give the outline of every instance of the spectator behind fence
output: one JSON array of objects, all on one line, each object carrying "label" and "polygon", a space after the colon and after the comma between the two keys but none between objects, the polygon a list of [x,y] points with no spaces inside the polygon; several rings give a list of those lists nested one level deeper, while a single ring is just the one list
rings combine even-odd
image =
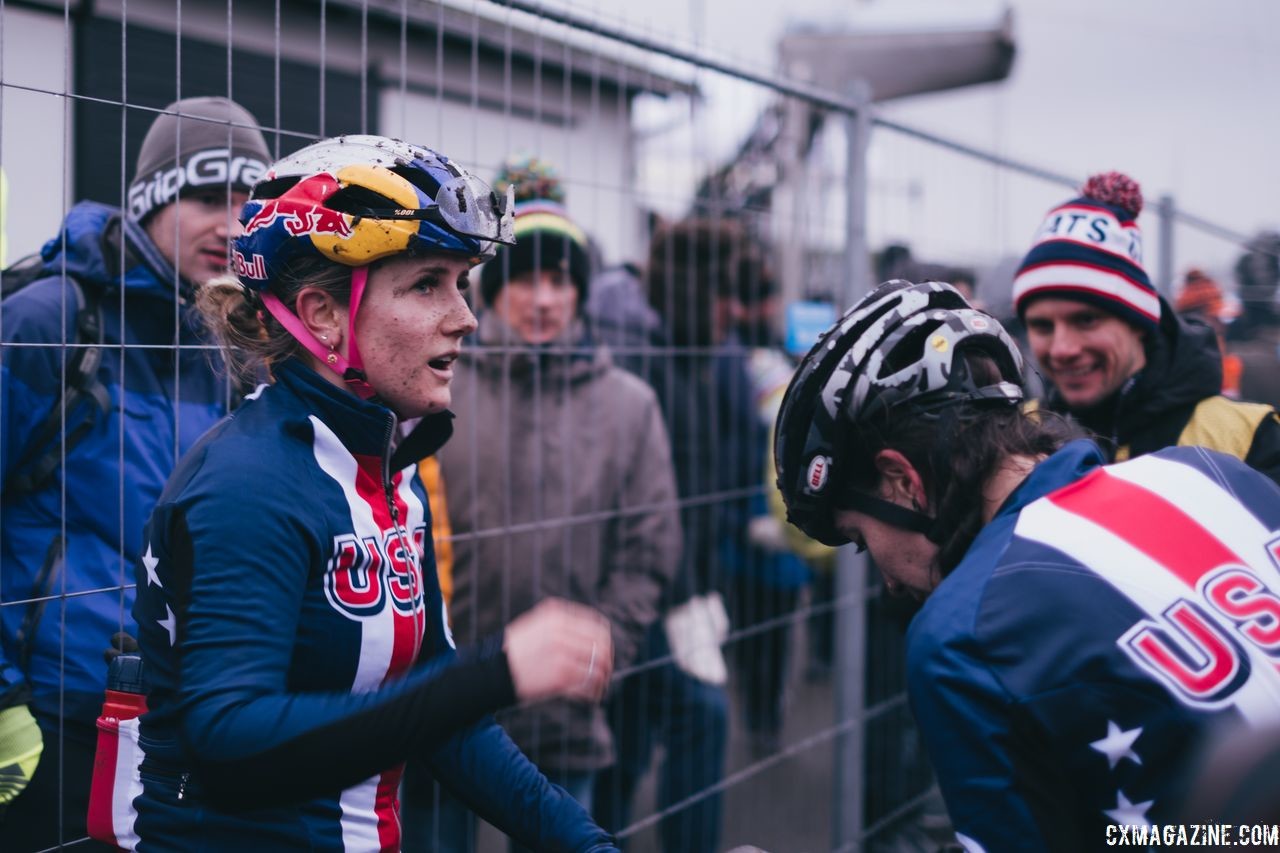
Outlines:
[{"label": "spectator behind fence", "polygon": [[589,313],[599,334],[614,349],[620,362],[646,379],[656,390],[670,434],[680,499],[684,549],[679,571],[664,597],[664,620],[650,630],[642,660],[654,663],[623,682],[610,701],[610,720],[618,750],[618,763],[598,776],[593,811],[605,827],[617,830],[629,825],[636,786],[648,767],[656,739],[664,746],[664,762],[659,771],[657,808],[667,814],[658,825],[663,849],[669,853],[718,850],[722,794],[708,792],[723,776],[727,730],[726,668],[721,648],[729,626],[722,599],[718,548],[727,528],[729,505],[744,501],[754,478],[736,463],[746,435],[757,427],[752,417],[733,421],[748,382],[742,348],[728,354],[723,347],[741,309],[734,279],[745,238],[733,223],[698,219],[657,227],[650,244],[644,287],[630,267],[611,270],[593,285]]},{"label": "spectator behind fence", "polygon": [[1241,393],[1243,397],[1260,401],[1275,406],[1280,406],[1280,308],[1276,304],[1277,286],[1280,282],[1280,233],[1266,232],[1255,237],[1236,264],[1235,271],[1242,307],[1241,315],[1228,330],[1228,347],[1241,358]]},{"label": "spectator behind fence", "polygon": [[142,144],[126,211],[84,201],[69,210],[60,233],[35,256],[5,273],[34,279],[3,301],[4,354],[0,362],[0,451],[3,461],[3,510],[0,514],[0,587],[3,648],[0,665],[0,807],[32,781],[0,818],[0,833],[9,852],[41,849],[82,839],[106,672],[102,653],[117,632],[135,630],[129,614],[134,598],[130,568],[141,554],[141,528],[177,459],[225,412],[230,391],[194,317],[193,295],[207,280],[227,270],[228,240],[240,232],[234,215],[271,157],[251,114],[226,98],[200,97],[173,102],[153,122]]},{"label": "spectator behind fence", "polygon": [[1212,328],[1180,318],[1156,292],[1143,266],[1142,236],[1135,220],[1143,207],[1140,186],[1127,176],[1113,172],[1090,177],[1081,196],[1050,210],[1014,280],[1014,301],[1036,359],[1053,386],[1041,404],[1051,411],[1070,414],[1095,435],[1112,460],[1125,460],[1168,446],[1200,445],[1234,455],[1280,482],[1280,419],[1272,406],[1234,401],[1221,395],[1222,361]]},{"label": "spectator behind fence", "polygon": [[[796,610],[800,594],[811,578],[808,566],[789,548],[782,523],[770,512],[766,491],[776,491],[768,441],[782,397],[794,371],[794,362],[784,349],[778,329],[780,304],[777,281],[762,251],[744,251],[734,279],[743,307],[734,335],[736,345],[745,349],[748,384],[734,395],[734,418],[744,424],[734,431],[741,435],[739,458],[734,461],[745,469],[740,478],[747,484],[754,477],[762,491],[732,505],[744,514],[728,527],[720,542],[719,561],[726,575],[732,624],[747,633],[732,646],[741,706],[754,756],[762,757],[777,751],[781,745],[792,623],[785,620]],[[740,354],[730,349],[724,358],[731,369],[741,364]]]},{"label": "spectator behind fence", "polygon": [[[543,168],[518,170],[540,178],[522,183],[511,166],[494,182],[497,189],[516,183],[515,247],[502,247],[481,273],[481,291],[486,309],[480,314],[476,349],[465,353],[457,364],[453,394],[455,411],[473,427],[458,433],[439,455],[455,535],[451,621],[455,636],[464,640],[495,633],[550,595],[592,604],[610,620],[618,669],[634,664],[680,555],[680,531],[669,442],[654,391],[637,377],[614,366],[608,351],[592,339],[578,313],[591,279],[586,236],[559,203],[526,194],[558,190]],[[616,760],[612,736],[601,707],[562,698],[502,713],[497,719],[520,748],[554,782],[589,809],[596,772]],[[406,850],[462,851],[474,849],[475,820],[449,792],[422,785],[412,764],[405,789]]]},{"label": "spectator behind fence", "polygon": [[[275,378],[201,440],[176,468],[147,526],[145,554],[137,569],[139,641],[150,677],[149,713],[142,717],[140,791],[127,791],[138,810],[135,833],[143,849],[208,848],[394,850],[400,847],[397,790],[403,762],[411,755],[426,762],[441,783],[507,832],[536,849],[590,851],[614,849],[584,809],[542,777],[487,714],[515,703],[563,696],[598,702],[611,676],[612,644],[605,620],[587,607],[549,600],[488,639],[455,653],[432,557],[430,511],[416,465],[451,435],[450,384],[462,337],[476,326],[462,295],[470,270],[499,240],[511,241],[510,211],[480,182],[436,152],[383,137],[352,136],[320,141],[274,164],[245,207],[233,255],[239,278],[207,286],[200,309],[241,371],[266,363]],[[423,420],[393,448],[399,418]]]},{"label": "spectator behind fence", "polygon": [[893,281],[880,286],[850,310],[807,355],[783,402],[775,449],[780,481],[793,523],[830,545],[849,543],[869,551],[888,588],[925,600],[906,637],[909,699],[960,841],[967,851],[1103,850],[1116,843],[1115,825],[1214,821],[1214,815],[1179,810],[1197,779],[1196,748],[1224,725],[1264,729],[1280,721],[1280,675],[1271,656],[1280,568],[1274,548],[1280,531],[1280,488],[1232,456],[1194,447],[1169,448],[1111,467],[1094,442],[1073,439],[1077,427],[1051,413],[1022,411],[1022,364],[1016,346],[994,319],[971,308],[946,284]]},{"label": "spectator behind fence", "polygon": [[1194,267],[1187,272],[1182,286],[1175,299],[1174,308],[1177,313],[1185,317],[1193,317],[1213,329],[1222,359],[1222,394],[1232,399],[1240,399],[1241,362],[1239,356],[1228,352],[1225,341],[1226,325],[1230,319],[1221,286],[1202,270]]}]

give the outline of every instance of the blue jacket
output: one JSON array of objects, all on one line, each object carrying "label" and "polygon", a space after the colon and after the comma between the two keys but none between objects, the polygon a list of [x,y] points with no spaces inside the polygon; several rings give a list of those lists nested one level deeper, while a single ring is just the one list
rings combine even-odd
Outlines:
[{"label": "blue jacket", "polygon": [[1220,725],[1266,726],[1280,720],[1280,676],[1274,664],[1280,628],[1280,488],[1235,458],[1193,447],[1167,449],[1108,468],[1095,444],[1073,442],[1037,466],[978,536],[963,560],[926,601],[907,634],[910,700],[957,832],[988,851],[1040,849],[1085,850],[1106,848],[1106,824],[1179,823],[1195,747]]},{"label": "blue jacket", "polygon": [[[132,631],[132,566],[139,556],[142,527],[176,461],[226,410],[228,387],[216,377],[217,352],[206,348],[187,296],[189,289],[137,224],[121,217],[115,209],[84,202],[70,210],[59,236],[45,245],[42,254],[49,274],[6,299],[3,305],[3,356],[0,360],[0,466],[5,479],[34,432],[61,398],[64,342],[75,343],[76,299],[61,270],[75,276],[85,291],[101,293],[104,340],[99,376],[110,396],[111,408],[73,450],[50,488],[18,498],[4,494],[0,511],[0,677],[0,693],[25,681],[33,691],[32,707],[45,726],[54,725],[60,712],[89,735],[101,706],[106,670],[102,655],[115,631]],[[85,414],[88,404],[69,416],[68,430]],[[58,551],[65,530],[65,556]],[[22,640],[23,621],[31,621]]]},{"label": "blue jacket", "polygon": [[537,850],[589,851],[613,849],[609,838],[566,793],[550,785],[487,714],[516,701],[500,636],[458,655],[448,630],[430,539],[430,511],[415,462],[437,450],[452,432],[449,414],[427,418],[391,453],[397,420],[387,408],[356,398],[295,361],[278,367],[277,378],[201,439],[174,472],[146,529],[146,544],[137,569],[139,639],[150,682],[149,711],[141,720],[141,795],[134,800],[139,849],[225,850],[251,843],[262,850],[396,850],[399,844],[397,789],[404,760],[411,755],[424,758],[439,780],[486,819]]}]

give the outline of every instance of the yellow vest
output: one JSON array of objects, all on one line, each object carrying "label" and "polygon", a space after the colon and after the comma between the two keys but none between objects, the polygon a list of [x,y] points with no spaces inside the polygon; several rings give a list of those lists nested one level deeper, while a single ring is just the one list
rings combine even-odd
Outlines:
[{"label": "yellow vest", "polygon": [[[1252,446],[1255,435],[1262,422],[1269,416],[1274,416],[1274,410],[1270,405],[1237,401],[1219,395],[1206,398],[1199,402],[1177,440],[1177,446],[1200,446],[1231,455],[1244,461]],[[1131,456],[1128,444],[1117,448],[1116,461],[1125,461]]]}]

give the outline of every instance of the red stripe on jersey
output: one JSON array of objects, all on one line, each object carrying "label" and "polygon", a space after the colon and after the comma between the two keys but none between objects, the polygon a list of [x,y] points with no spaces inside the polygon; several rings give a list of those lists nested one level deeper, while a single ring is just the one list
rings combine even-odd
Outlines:
[{"label": "red stripe on jersey", "polygon": [[[414,661],[420,639],[419,634],[424,621],[419,608],[405,614],[393,603],[391,585],[397,583],[395,562],[405,560],[405,554],[388,553],[378,582],[386,586],[387,594],[383,616],[392,620],[392,653],[384,679],[392,678],[407,670]],[[389,545],[393,545],[397,534],[391,531],[402,530],[407,517],[407,508],[397,492],[402,474],[393,476],[391,494],[399,521],[393,520],[382,478],[382,461],[380,457],[355,455],[358,468],[356,487],[357,494],[369,505],[375,523],[383,532],[392,532]],[[377,787],[374,807],[377,820],[380,850],[385,851],[399,850],[401,836],[397,792],[403,768],[397,767],[382,774]],[[420,559],[407,560],[409,573],[419,572]],[[413,549],[411,540],[400,547]],[[415,582],[420,586],[420,576]]]},{"label": "red stripe on jersey", "polygon": [[401,840],[401,830],[398,792],[403,770],[403,763],[384,772],[381,776],[377,788],[375,803],[375,811],[377,816],[380,853],[393,853],[400,850]]},{"label": "red stripe on jersey", "polygon": [[[369,507],[376,529],[384,534],[394,527],[382,479],[383,462],[380,456],[352,454],[357,463],[356,492]],[[387,558],[379,568],[378,578],[371,577],[369,583],[380,585],[385,593],[383,614],[390,615],[394,627],[392,659],[382,679],[395,669],[396,648],[400,643],[400,620],[390,596],[390,576],[393,572],[391,556],[386,554]]]},{"label": "red stripe on jersey", "polygon": [[379,530],[385,531],[391,527],[391,518],[382,482],[382,459],[377,456],[353,454],[357,467],[355,487],[357,494],[364,500],[371,510],[373,519]]},{"label": "red stripe on jersey", "polygon": [[408,530],[408,508],[401,496],[400,488],[404,474],[403,470],[393,475],[391,493],[399,520],[394,536],[398,537],[402,530],[409,539],[401,542],[398,556],[389,555],[389,562],[399,563],[404,575],[387,577],[388,584],[403,583],[401,578],[408,577],[410,589],[406,590],[409,600],[419,602],[408,614],[393,607],[394,628],[393,647],[387,677],[393,677],[408,670],[416,658],[421,639],[421,631],[425,624],[420,597],[422,588],[421,567],[422,557],[414,551],[412,532]]},{"label": "red stripe on jersey", "polygon": [[1204,574],[1225,564],[1243,564],[1242,560],[1225,544],[1179,508],[1161,496],[1143,487],[1109,474],[1100,468],[1074,483],[1047,496],[1052,503],[1105,529],[1144,553],[1194,590]]},{"label": "red stripe on jersey", "polygon": [[[394,553],[397,549],[393,547],[400,530],[406,530],[407,508],[398,490],[404,472],[397,472],[392,479],[391,498],[395,505],[398,521],[393,519],[382,478],[382,458],[375,456],[355,455],[358,467],[356,491],[369,506],[375,523],[380,530],[390,535],[386,565],[382,566],[382,576],[378,579],[387,591],[386,607],[392,621],[392,653],[384,679],[404,672],[411,666],[416,656],[423,620],[418,608],[407,614],[394,606],[392,584],[403,585],[403,578],[409,577],[420,591],[421,586],[420,569],[420,557],[411,553]],[[412,537],[410,533],[410,541],[400,548],[413,550]],[[399,571],[392,563],[401,563]]]}]

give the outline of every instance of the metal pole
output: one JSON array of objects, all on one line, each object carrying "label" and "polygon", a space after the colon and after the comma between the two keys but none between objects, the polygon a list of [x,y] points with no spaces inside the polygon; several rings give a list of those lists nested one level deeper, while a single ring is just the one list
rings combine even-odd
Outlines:
[{"label": "metal pole", "polygon": [[[836,745],[832,810],[832,850],[861,850],[864,821],[864,726],[846,724],[864,719],[865,703],[866,633],[866,593],[867,559],[846,546],[837,554],[836,601],[835,705],[835,725],[843,728]],[[864,81],[856,81],[852,88],[853,100],[860,106],[847,120],[846,281],[843,295],[846,307],[871,290],[871,275],[866,233],[867,188],[866,155],[871,128],[870,91]]]},{"label": "metal pole", "polygon": [[1159,218],[1159,250],[1156,267],[1157,277],[1155,284],[1158,292],[1168,299],[1172,299],[1173,295],[1175,273],[1174,266],[1174,252],[1176,205],[1174,198],[1170,195],[1162,195],[1157,206],[1157,214]]},{"label": "metal pole", "polygon": [[866,621],[868,559],[851,547],[843,547],[837,553],[835,598],[839,604],[836,609],[835,700],[835,725],[857,722],[842,729],[836,741],[832,811],[832,850],[861,850],[863,841],[866,770],[865,761],[865,735]]},{"label": "metal pole", "polygon": [[865,81],[857,80],[851,86],[851,97],[857,105],[856,111],[846,115],[847,141],[846,179],[848,188],[846,203],[846,244],[845,264],[847,279],[844,295],[848,306],[869,292],[872,286],[869,253],[866,230],[867,190],[866,159],[872,125],[870,90]]}]

